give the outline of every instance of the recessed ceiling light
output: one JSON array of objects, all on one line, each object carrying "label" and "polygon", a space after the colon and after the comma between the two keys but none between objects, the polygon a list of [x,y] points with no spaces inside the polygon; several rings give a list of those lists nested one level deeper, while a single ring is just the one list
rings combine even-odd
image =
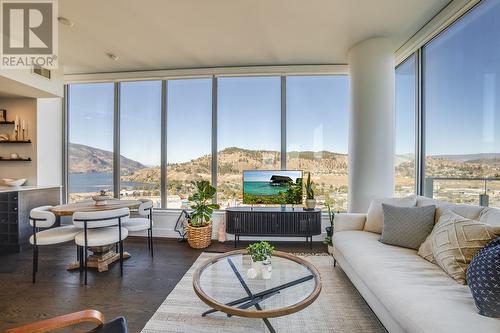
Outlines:
[{"label": "recessed ceiling light", "polygon": [[58,17],[58,22],[64,25],[72,27],[74,26],[74,22],[73,22],[70,20],[64,17]]},{"label": "recessed ceiling light", "polygon": [[109,57],[108,58],[114,61],[120,60],[119,59],[119,57],[114,54],[110,53],[105,54]]}]

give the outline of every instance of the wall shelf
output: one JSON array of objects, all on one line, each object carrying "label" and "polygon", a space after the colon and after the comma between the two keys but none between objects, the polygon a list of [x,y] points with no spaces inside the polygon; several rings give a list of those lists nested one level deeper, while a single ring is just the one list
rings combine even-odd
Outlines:
[{"label": "wall shelf", "polygon": [[17,162],[15,161],[20,162],[22,161],[27,162],[32,161],[32,159],[30,158],[18,158],[14,159],[10,158],[0,158],[0,162],[4,161]]},{"label": "wall shelf", "polygon": [[13,124],[12,125],[16,123],[13,121],[0,121],[0,125],[9,125]]},{"label": "wall shelf", "polygon": [[0,141],[0,144],[5,143],[9,143],[13,144],[14,143],[18,143],[23,144],[23,143],[27,144],[28,143],[32,143],[31,140],[3,140],[5,141]]}]

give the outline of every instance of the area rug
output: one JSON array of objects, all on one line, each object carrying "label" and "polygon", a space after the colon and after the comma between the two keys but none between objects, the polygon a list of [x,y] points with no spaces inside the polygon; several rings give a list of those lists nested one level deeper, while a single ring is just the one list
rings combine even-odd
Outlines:
[{"label": "area rug", "polygon": [[[315,302],[303,310],[287,316],[269,319],[277,332],[374,332],[386,332],[384,328],[344,273],[339,267],[333,267],[333,260],[330,256],[304,255],[302,257],[316,266],[321,275],[323,286],[321,294]],[[200,314],[209,309],[198,297],[193,290],[192,281],[192,274],[199,265],[217,254],[211,253],[202,253],[193,265],[146,324],[141,333],[180,332],[198,333],[215,332],[219,333],[234,332],[268,332],[262,320],[258,319],[243,318],[234,316],[229,318],[224,314],[219,312],[203,317]]]}]

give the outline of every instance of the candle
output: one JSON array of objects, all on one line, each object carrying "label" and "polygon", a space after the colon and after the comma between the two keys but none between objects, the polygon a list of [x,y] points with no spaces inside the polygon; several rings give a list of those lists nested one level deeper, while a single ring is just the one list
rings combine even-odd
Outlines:
[{"label": "candle", "polygon": [[15,120],[15,128],[16,132],[18,129],[19,121],[19,117],[20,116],[16,115]]},{"label": "candle", "polygon": [[26,126],[26,121],[24,118],[21,123],[22,123],[22,130],[25,130]]}]

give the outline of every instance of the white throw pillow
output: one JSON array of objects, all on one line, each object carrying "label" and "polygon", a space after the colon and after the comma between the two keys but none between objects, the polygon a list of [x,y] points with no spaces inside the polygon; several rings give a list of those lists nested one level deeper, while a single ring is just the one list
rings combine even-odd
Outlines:
[{"label": "white throw pillow", "polygon": [[374,198],[370,204],[369,208],[367,213],[366,222],[364,226],[364,231],[374,232],[380,234],[382,233],[384,217],[382,203],[394,206],[403,207],[415,207],[417,202],[416,196],[411,196],[400,198]]}]

